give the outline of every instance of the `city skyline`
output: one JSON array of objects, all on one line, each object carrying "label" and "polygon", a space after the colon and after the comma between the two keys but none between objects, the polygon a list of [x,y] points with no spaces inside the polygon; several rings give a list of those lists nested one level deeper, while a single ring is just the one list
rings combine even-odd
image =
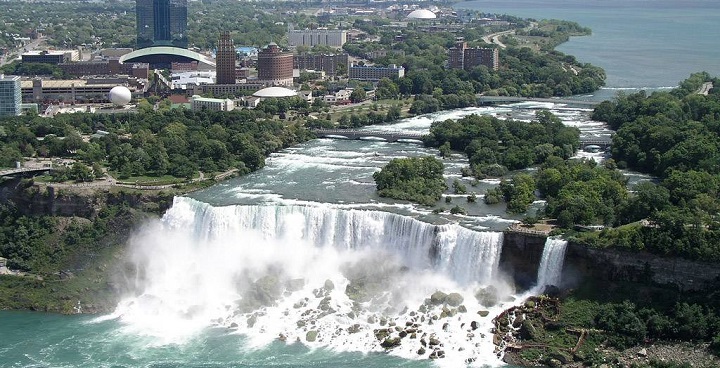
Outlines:
[{"label": "city skyline", "polygon": [[171,46],[183,48],[188,48],[187,29],[187,0],[136,0],[136,21],[137,31],[136,45],[137,49],[155,46]]}]

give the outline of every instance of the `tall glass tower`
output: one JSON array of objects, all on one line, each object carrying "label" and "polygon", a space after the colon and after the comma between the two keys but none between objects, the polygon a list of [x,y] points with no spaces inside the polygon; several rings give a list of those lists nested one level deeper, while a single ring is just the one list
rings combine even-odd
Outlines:
[{"label": "tall glass tower", "polygon": [[154,46],[173,46],[183,48],[187,48],[188,44],[187,35],[187,0],[136,0],[137,47],[142,48]]},{"label": "tall glass tower", "polygon": [[20,115],[21,109],[21,81],[19,76],[4,75],[0,73],[0,117],[7,116]]}]

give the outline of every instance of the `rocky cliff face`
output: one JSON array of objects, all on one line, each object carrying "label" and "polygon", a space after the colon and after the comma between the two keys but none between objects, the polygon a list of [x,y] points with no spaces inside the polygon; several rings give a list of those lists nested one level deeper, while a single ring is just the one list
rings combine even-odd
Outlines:
[{"label": "rocky cliff face", "polygon": [[35,184],[31,180],[13,179],[0,183],[0,203],[12,202],[24,215],[47,215],[67,217],[74,216],[92,219],[104,208],[108,205],[126,204],[130,207],[147,212],[162,213],[172,205],[173,194],[143,193],[135,191],[87,190],[67,188],[43,184]]},{"label": "rocky cliff face", "polygon": [[500,258],[499,269],[505,275],[511,277],[517,287],[521,289],[528,289],[535,285],[537,281],[538,268],[541,260],[546,237],[509,231],[504,233],[504,243]]},{"label": "rocky cliff face", "polygon": [[[706,290],[715,287],[720,281],[720,265],[669,257],[663,257],[643,252],[629,252],[613,249],[592,249],[578,244],[570,243],[567,248],[562,274],[563,284],[559,287],[570,287],[583,280],[589,278],[597,280],[633,282],[640,284],[656,284],[676,287],[679,291],[686,291]],[[500,261],[500,270],[512,278],[519,289],[528,289],[537,283],[537,273],[546,238],[533,235],[513,232],[507,232],[504,237],[504,244]]]},{"label": "rocky cliff face", "polygon": [[720,265],[669,257],[663,257],[643,252],[627,252],[610,249],[592,249],[576,244],[570,243],[567,248],[565,265],[563,269],[563,278],[571,281],[575,278],[583,278],[592,277],[599,280],[618,281],[627,281],[648,284],[652,283],[677,287],[681,291],[698,291],[713,288],[720,280]]}]

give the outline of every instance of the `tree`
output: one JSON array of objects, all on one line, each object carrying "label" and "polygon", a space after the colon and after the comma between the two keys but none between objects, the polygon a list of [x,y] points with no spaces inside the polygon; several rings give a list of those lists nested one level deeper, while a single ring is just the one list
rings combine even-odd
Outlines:
[{"label": "tree", "polygon": [[414,157],[410,158],[393,159],[380,171],[373,174],[377,186],[378,194],[382,197],[387,197],[412,201],[427,205],[431,205],[438,201],[447,187],[443,177],[443,165],[441,161],[429,156],[421,158]]},{"label": "tree", "polygon": [[350,97],[351,102],[356,103],[364,101],[367,98],[365,90],[362,88],[355,88],[351,94]]}]

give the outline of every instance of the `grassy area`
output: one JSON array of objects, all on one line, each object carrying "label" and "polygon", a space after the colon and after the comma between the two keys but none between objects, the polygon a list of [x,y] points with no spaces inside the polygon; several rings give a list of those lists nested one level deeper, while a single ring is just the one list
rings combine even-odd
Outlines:
[{"label": "grassy area", "polygon": [[336,122],[344,115],[350,116],[354,114],[366,114],[372,111],[379,113],[387,113],[390,107],[396,105],[400,105],[401,109],[401,118],[409,116],[408,111],[412,103],[413,99],[411,96],[410,98],[400,99],[387,99],[375,101],[367,101],[361,104],[356,104],[340,106],[335,106],[330,109],[329,114],[331,118],[331,121]]}]

